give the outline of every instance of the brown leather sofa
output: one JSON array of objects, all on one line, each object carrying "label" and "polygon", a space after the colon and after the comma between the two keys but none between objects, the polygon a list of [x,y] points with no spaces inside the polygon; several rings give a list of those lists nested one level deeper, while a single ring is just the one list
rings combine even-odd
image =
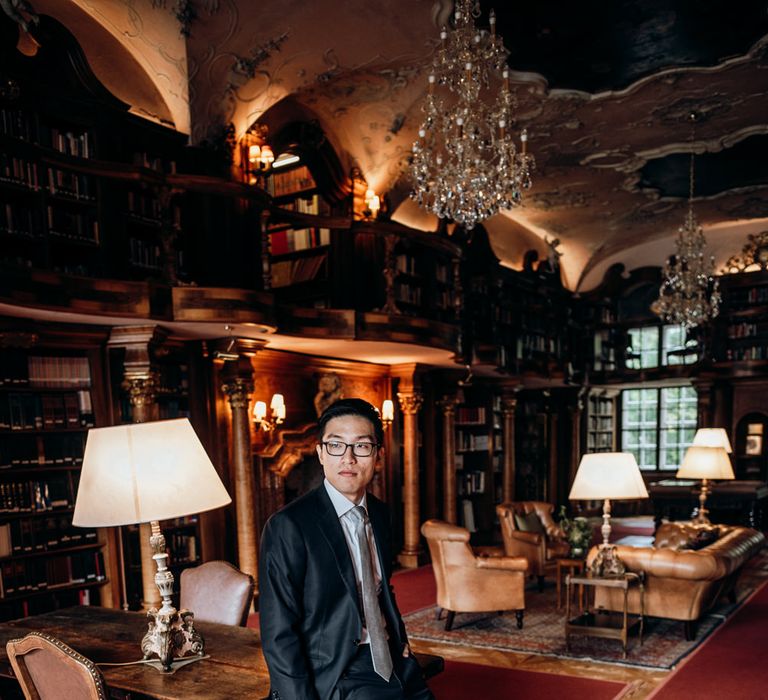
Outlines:
[{"label": "brown leather sofa", "polygon": [[[718,536],[713,542],[699,549],[686,548],[700,535],[701,529],[685,523],[671,522],[658,527],[653,547],[636,547],[617,545],[617,554],[630,572],[645,572],[645,589],[644,606],[646,615],[684,621],[686,640],[695,637],[696,622],[722,595],[733,594],[733,588],[743,564],[765,545],[764,533],[745,527],[722,525],[717,526]],[[621,590],[597,587],[595,602],[597,607],[615,611],[623,611],[623,596]],[[632,587],[629,592],[628,604],[630,612],[637,614],[640,610],[639,589]],[[597,547],[593,547],[588,556],[588,566],[596,555]]]},{"label": "brown leather sofa", "polygon": [[[502,502],[496,508],[499,519],[506,556],[523,556],[529,561],[529,574],[538,576],[538,589],[542,591],[545,574],[556,569],[556,558],[568,556],[570,549],[563,532],[554,521],[552,515],[554,508],[553,504],[535,501]],[[526,531],[520,530],[514,516],[524,517],[534,513],[541,527],[541,532]]]},{"label": "brown leather sofa", "polygon": [[470,535],[466,529],[438,520],[427,520],[420,529],[428,543],[437,589],[437,606],[448,613],[445,629],[450,631],[456,612],[483,612],[516,610],[517,628],[522,628],[525,604],[524,595],[525,573],[528,567],[528,561],[521,557],[493,556],[477,556],[469,544]]}]

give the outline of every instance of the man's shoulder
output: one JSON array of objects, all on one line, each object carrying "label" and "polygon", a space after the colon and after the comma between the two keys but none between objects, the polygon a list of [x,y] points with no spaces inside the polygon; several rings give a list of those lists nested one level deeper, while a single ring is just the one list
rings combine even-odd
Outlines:
[{"label": "man's shoulder", "polygon": [[318,510],[324,507],[323,495],[327,500],[327,495],[322,484],[319,487],[308,492],[287,504],[273,514],[269,519],[274,521],[289,520],[300,520],[317,514]]}]

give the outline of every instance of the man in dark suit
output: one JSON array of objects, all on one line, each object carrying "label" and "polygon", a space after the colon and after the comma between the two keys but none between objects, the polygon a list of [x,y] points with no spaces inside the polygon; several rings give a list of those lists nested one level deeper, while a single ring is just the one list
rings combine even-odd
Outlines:
[{"label": "man in dark suit", "polygon": [[428,700],[434,697],[423,682],[419,666],[410,651],[403,623],[390,585],[391,549],[388,508],[366,490],[383,455],[383,429],[377,410],[362,399],[342,399],[329,406],[319,418],[317,453],[325,474],[324,483],[269,518],[262,535],[259,572],[259,607],[262,644],[270,674],[271,697],[287,700]]}]

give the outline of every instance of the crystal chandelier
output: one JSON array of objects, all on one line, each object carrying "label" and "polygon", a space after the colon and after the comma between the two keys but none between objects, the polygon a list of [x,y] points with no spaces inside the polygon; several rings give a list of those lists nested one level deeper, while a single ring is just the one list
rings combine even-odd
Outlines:
[{"label": "crystal chandelier", "polygon": [[[693,209],[694,175],[694,154],[691,150],[689,170],[689,187],[688,210],[684,224],[679,228],[676,244],[676,254],[667,260],[664,268],[659,298],[652,306],[652,310],[668,323],[682,325],[686,331],[717,316],[721,299],[718,282],[713,276],[714,264],[714,257],[705,258],[706,240],[702,228],[697,222]],[[691,122],[695,122],[695,115],[690,115]]]},{"label": "crystal chandelier", "polygon": [[[428,80],[428,92],[423,108],[425,115],[412,150],[411,172],[414,182],[413,199],[440,218],[449,219],[469,229],[504,208],[510,208],[521,204],[523,190],[530,187],[534,159],[526,151],[527,132],[522,130],[520,151],[516,146],[510,132],[513,122],[512,112],[515,102],[509,88],[509,73],[506,63],[508,52],[495,30],[495,13],[491,10],[489,19],[490,31],[482,31],[475,27],[475,20],[480,14],[480,3],[475,0],[455,0],[454,30],[442,29],[440,46],[435,55]],[[494,100],[491,94],[491,77],[501,75],[501,86]]]}]

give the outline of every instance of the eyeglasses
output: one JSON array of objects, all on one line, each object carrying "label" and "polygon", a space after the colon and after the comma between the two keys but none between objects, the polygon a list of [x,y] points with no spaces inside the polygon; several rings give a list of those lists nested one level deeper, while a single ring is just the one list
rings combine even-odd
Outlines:
[{"label": "eyeglasses", "polygon": [[325,448],[327,453],[331,456],[340,457],[344,455],[348,448],[352,448],[352,452],[355,457],[370,457],[378,446],[376,443],[366,442],[357,442],[351,444],[339,441],[322,441],[321,443]]}]

